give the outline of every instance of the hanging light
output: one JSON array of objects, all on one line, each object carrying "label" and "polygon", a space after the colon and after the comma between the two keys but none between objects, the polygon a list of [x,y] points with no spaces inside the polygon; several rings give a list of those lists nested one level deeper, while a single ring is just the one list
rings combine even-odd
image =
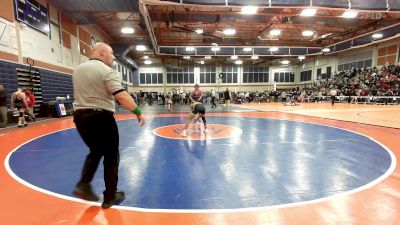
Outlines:
[{"label": "hanging light", "polygon": [[384,37],[382,36],[384,35],[380,33],[376,33],[372,35],[372,38],[377,39]]},{"label": "hanging light", "polygon": [[137,51],[145,51],[146,50],[146,46],[142,45],[137,45],[136,48]]},{"label": "hanging light", "polygon": [[130,27],[124,27],[121,29],[121,33],[126,34],[130,34],[134,33],[134,29]]},{"label": "hanging light", "polygon": [[306,8],[308,9],[303,9],[301,13],[300,12],[300,16],[309,16],[307,17],[314,16],[316,14],[317,10],[318,9],[310,8]]},{"label": "hanging light", "polygon": [[358,14],[358,12],[349,10],[344,12],[343,13],[341,16],[341,17],[346,18],[355,18]]},{"label": "hanging light", "polygon": [[322,52],[328,53],[329,51],[330,53],[330,48],[327,48],[327,47],[323,49],[322,48]]},{"label": "hanging light", "polygon": [[252,48],[248,47],[245,47],[243,50],[243,51],[248,52],[252,51]]},{"label": "hanging light", "polygon": [[302,35],[306,37],[309,37],[314,35],[314,31],[308,30],[306,30],[302,32]]},{"label": "hanging light", "polygon": [[245,6],[241,8],[241,13],[244,14],[256,14],[258,9],[258,7],[254,6]]},{"label": "hanging light", "polygon": [[279,36],[281,34],[281,30],[277,29],[272,29],[274,30],[270,30],[269,34],[272,36]]},{"label": "hanging light", "polygon": [[226,35],[234,35],[236,32],[236,30],[231,28],[227,28],[229,29],[226,29],[222,32]]}]

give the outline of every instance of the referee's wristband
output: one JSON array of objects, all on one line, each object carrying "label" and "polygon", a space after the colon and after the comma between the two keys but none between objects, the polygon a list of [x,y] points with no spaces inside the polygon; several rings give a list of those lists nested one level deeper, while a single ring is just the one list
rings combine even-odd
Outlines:
[{"label": "referee's wristband", "polygon": [[137,106],[132,112],[133,113],[137,115],[137,116],[141,116],[142,113],[140,107]]}]

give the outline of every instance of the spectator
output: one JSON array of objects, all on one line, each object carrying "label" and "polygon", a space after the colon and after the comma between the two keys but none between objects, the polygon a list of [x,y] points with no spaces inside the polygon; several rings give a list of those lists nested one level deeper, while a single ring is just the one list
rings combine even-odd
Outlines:
[{"label": "spectator", "polygon": [[335,102],[337,93],[337,89],[336,88],[332,88],[330,91],[331,101],[331,105],[333,106]]},{"label": "spectator", "polygon": [[31,91],[32,90],[26,90],[27,99],[28,103],[28,110],[27,108],[28,117],[31,122],[36,120],[34,113],[35,101],[35,97]]}]

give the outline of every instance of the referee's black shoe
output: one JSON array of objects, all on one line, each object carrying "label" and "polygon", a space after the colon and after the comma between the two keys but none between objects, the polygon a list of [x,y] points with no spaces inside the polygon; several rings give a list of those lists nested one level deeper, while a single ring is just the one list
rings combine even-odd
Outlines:
[{"label": "referee's black shoe", "polygon": [[79,198],[90,201],[98,201],[99,199],[99,197],[95,195],[92,189],[90,184],[83,183],[85,184],[78,184],[73,192],[73,195]]},{"label": "referee's black shoe", "polygon": [[105,201],[104,200],[101,206],[103,209],[107,209],[114,205],[117,205],[121,203],[125,198],[125,193],[123,191],[117,192],[116,191],[114,199]]}]

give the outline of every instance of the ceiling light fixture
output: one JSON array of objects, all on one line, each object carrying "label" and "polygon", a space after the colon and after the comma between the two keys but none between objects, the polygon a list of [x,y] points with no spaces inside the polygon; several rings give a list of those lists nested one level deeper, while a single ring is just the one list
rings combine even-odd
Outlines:
[{"label": "ceiling light fixture", "polygon": [[317,10],[318,9],[310,8],[306,8],[308,9],[303,9],[301,13],[300,12],[300,16],[309,16],[307,17],[314,16],[316,14]]},{"label": "ceiling light fixture", "polygon": [[148,56],[143,56],[144,59],[148,59],[150,57]]},{"label": "ceiling light fixture", "polygon": [[298,56],[299,61],[300,60],[303,60],[307,57],[303,56]]},{"label": "ceiling light fixture", "polygon": [[236,55],[234,55],[229,58],[233,59],[238,59],[238,56]]},{"label": "ceiling light fixture", "polygon": [[380,33],[376,33],[372,35],[372,38],[377,39],[384,37],[382,36],[384,35]]},{"label": "ceiling light fixture", "polygon": [[204,64],[205,62],[204,61],[200,61],[200,64]]},{"label": "ceiling light fixture", "polygon": [[142,45],[137,45],[136,48],[137,51],[145,51],[146,50],[146,46]]},{"label": "ceiling light fixture", "polygon": [[306,37],[309,37],[314,35],[314,31],[308,30],[306,30],[302,32],[302,35]]},{"label": "ceiling light fixture", "polygon": [[252,48],[248,47],[246,47],[242,49],[244,50],[242,51],[248,52],[252,51]]},{"label": "ceiling light fixture", "polygon": [[203,58],[207,59],[211,59],[211,56],[206,56]]},{"label": "ceiling light fixture", "polygon": [[184,59],[190,59],[190,56],[183,56]]},{"label": "ceiling light fixture", "polygon": [[236,32],[236,30],[231,28],[227,28],[229,29],[226,29],[222,32],[226,35],[234,35]]},{"label": "ceiling light fixture", "polygon": [[322,52],[328,53],[329,51],[330,53],[330,48],[327,48],[327,47],[323,49],[322,48]]},{"label": "ceiling light fixture", "polygon": [[134,29],[130,27],[124,27],[121,29],[121,33],[126,34],[130,34],[134,33]]},{"label": "ceiling light fixture", "polygon": [[272,29],[274,30],[270,30],[269,34],[272,36],[279,36],[281,34],[281,30],[277,29]]},{"label": "ceiling light fixture", "polygon": [[288,60],[284,60],[280,62],[283,64],[286,65],[290,63]]},{"label": "ceiling light fixture", "polygon": [[194,31],[198,34],[202,34],[203,33],[203,29],[197,29]]},{"label": "ceiling light fixture", "polygon": [[355,18],[358,14],[358,12],[349,10],[344,12],[343,13],[341,16],[341,17],[346,18]]},{"label": "ceiling light fixture", "polygon": [[251,59],[259,59],[259,56],[255,55],[251,56]]},{"label": "ceiling light fixture", "polygon": [[254,6],[245,6],[241,8],[241,13],[244,14],[256,14],[258,9],[258,7]]},{"label": "ceiling light fixture", "polygon": [[148,65],[153,63],[151,62],[153,61],[148,60],[145,60],[144,63]]},{"label": "ceiling light fixture", "polygon": [[235,64],[239,65],[243,63],[244,62],[240,60],[236,60],[238,61],[235,61]]}]

